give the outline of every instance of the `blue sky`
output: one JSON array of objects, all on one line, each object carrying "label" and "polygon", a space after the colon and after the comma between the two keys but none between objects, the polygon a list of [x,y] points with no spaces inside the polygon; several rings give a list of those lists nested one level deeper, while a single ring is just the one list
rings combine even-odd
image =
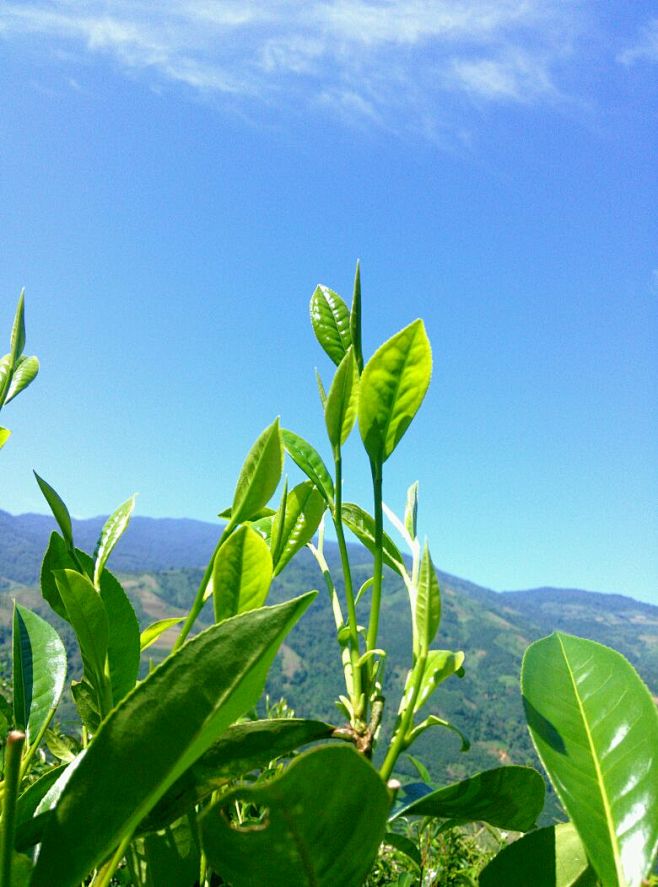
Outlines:
[{"label": "blue sky", "polygon": [[[7,336],[19,290],[27,287],[28,350],[43,362],[39,380],[1,416],[13,434],[0,463],[0,507],[14,513],[45,510],[30,469],[50,480],[78,517],[106,513],[137,489],[139,514],[211,519],[228,504],[242,459],[256,435],[276,415],[327,453],[313,376],[315,365],[329,381],[330,367],[311,336],[307,305],[315,283],[324,282],[350,298],[355,259],[361,258],[367,353],[418,315],[425,319],[434,351],[435,373],[423,410],[387,466],[385,500],[400,509],[408,483],[420,480],[420,521],[439,567],[498,590],[557,584],[623,593],[658,603],[656,345],[658,294],[658,16],[653,2],[460,0],[239,3],[174,0],[168,2],[5,2],[0,13],[0,211],[2,222],[0,325]],[[355,440],[349,445],[345,496],[369,504],[368,469]]]}]

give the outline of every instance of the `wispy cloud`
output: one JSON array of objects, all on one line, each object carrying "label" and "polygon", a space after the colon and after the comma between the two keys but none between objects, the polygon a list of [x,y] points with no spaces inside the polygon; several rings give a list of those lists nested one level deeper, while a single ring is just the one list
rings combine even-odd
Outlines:
[{"label": "wispy cloud", "polygon": [[658,17],[650,21],[643,29],[639,39],[636,43],[623,51],[619,56],[619,61],[625,64],[632,64],[640,61],[647,62],[658,62]]},{"label": "wispy cloud", "polygon": [[403,106],[410,120],[426,121],[436,115],[447,99],[526,103],[554,100],[561,94],[556,72],[570,54],[578,32],[578,0],[387,0],[379,3],[362,0],[250,0],[214,2],[210,0],[176,0],[159,6],[144,0],[51,0],[5,3],[0,18],[0,37],[66,48],[69,53],[107,56],[122,68],[162,80],[182,83],[197,91],[216,96],[241,96],[267,102],[330,107],[340,114],[386,125]]}]

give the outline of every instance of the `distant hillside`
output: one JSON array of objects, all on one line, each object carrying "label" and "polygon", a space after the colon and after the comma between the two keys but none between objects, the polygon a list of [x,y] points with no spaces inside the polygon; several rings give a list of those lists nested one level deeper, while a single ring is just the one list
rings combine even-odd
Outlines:
[{"label": "distant hillside", "polygon": [[[472,740],[471,752],[462,755],[456,735],[444,730],[428,731],[416,748],[439,781],[460,777],[502,763],[537,763],[525,725],[519,688],[522,655],[531,642],[557,629],[593,639],[619,649],[637,669],[655,695],[658,691],[658,608],[625,597],[568,589],[546,589],[499,593],[441,572],[442,620],[436,647],[465,651],[465,678],[448,680],[429,703],[428,710],[454,722]],[[111,568],[120,576],[143,626],[161,617],[183,613],[192,601],[206,561],[213,549],[221,528],[197,521],[136,518],[112,556]],[[342,690],[340,665],[331,610],[320,573],[309,551],[304,551],[285,569],[272,588],[272,603],[314,588],[322,590],[315,603],[292,632],[271,670],[267,689],[273,697],[285,696],[300,715],[339,720],[334,701]],[[52,619],[35,586],[42,555],[53,523],[38,514],[13,517],[0,511],[0,628],[3,649],[7,651],[11,598],[15,597]],[[389,652],[384,690],[392,703],[385,729],[390,729],[410,654],[410,622],[407,592],[396,575],[386,573],[381,624],[381,643]],[[92,550],[103,519],[73,522],[78,546]],[[355,581],[360,584],[370,573],[370,555],[359,546],[352,546]],[[75,675],[77,656],[74,640],[61,620],[53,619],[66,641]],[[326,555],[335,577],[340,578],[336,546],[328,543]],[[173,639],[169,634],[150,650],[156,659],[164,656]],[[201,625],[213,618],[209,605],[202,614]],[[367,594],[361,606],[365,622],[369,603]],[[552,816],[557,811],[554,801],[548,808]]]}]

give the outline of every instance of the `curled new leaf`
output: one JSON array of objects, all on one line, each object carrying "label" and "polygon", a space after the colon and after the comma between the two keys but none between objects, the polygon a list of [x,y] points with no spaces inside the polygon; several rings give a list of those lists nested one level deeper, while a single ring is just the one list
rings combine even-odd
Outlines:
[{"label": "curled new leaf", "polygon": [[441,611],[441,601],[438,581],[427,543],[425,543],[421,560],[413,614],[414,624],[414,643],[416,652],[425,653],[435,637],[440,623]]},{"label": "curled new leaf", "polygon": [[135,495],[133,495],[110,515],[103,527],[96,548],[94,574],[94,584],[99,588],[100,576],[113,549],[125,531],[127,527],[135,505]]},{"label": "curled new leaf", "polygon": [[418,319],[391,338],[378,349],[365,366],[361,378],[358,413],[359,428],[366,451],[373,462],[381,464],[391,455],[413,419],[423,400],[430,381],[432,366],[431,349],[422,320]]},{"label": "curled new leaf", "polygon": [[336,365],[340,364],[351,343],[350,322],[350,313],[345,303],[339,295],[324,285],[319,285],[314,292],[310,302],[310,313],[312,326],[318,342]]}]

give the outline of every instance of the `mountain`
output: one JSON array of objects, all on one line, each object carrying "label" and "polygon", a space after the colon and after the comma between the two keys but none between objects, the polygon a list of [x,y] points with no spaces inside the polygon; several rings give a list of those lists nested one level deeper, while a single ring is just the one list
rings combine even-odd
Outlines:
[{"label": "mountain", "polygon": [[[439,782],[457,779],[501,763],[537,763],[525,724],[519,686],[522,655],[531,642],[557,629],[596,640],[619,650],[630,660],[655,695],[658,691],[658,608],[626,597],[569,589],[543,589],[498,593],[445,573],[439,573],[442,596],[442,624],[435,647],[465,651],[465,677],[446,680],[429,703],[428,711],[450,720],[471,739],[471,751],[462,755],[458,735],[443,729],[429,730],[414,747]],[[202,568],[213,549],[221,528],[197,521],[135,518],[113,554],[110,566],[122,581],[143,626],[165,616],[182,614],[192,601],[202,575]],[[271,603],[289,598],[315,587],[322,592],[288,638],[270,672],[268,691],[273,698],[284,696],[300,715],[340,720],[334,701],[342,690],[340,661],[331,609],[320,572],[310,552],[305,549],[277,578],[271,592]],[[12,597],[16,597],[52,620],[63,636],[71,655],[73,677],[77,659],[74,641],[67,626],[51,614],[35,586],[41,558],[54,522],[38,514],[15,517],[0,511],[0,640],[7,651]],[[388,650],[384,688],[390,705],[384,732],[390,731],[410,656],[410,618],[407,592],[397,575],[386,573],[381,618],[381,645]],[[79,547],[92,551],[103,520],[74,521],[74,534]],[[370,575],[371,557],[357,545],[349,548],[357,587]],[[339,556],[335,544],[327,543],[325,553],[333,575],[340,586]],[[151,651],[156,660],[168,651],[172,636],[164,636]],[[199,621],[202,626],[213,617],[208,606]],[[558,814],[553,800],[548,807],[551,816]],[[366,594],[362,605],[365,622],[368,603]]]}]

